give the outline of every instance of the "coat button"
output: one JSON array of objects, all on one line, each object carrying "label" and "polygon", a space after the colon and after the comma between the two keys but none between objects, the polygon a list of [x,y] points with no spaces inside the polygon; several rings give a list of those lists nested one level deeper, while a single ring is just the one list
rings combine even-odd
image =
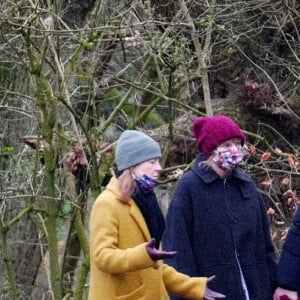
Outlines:
[{"label": "coat button", "polygon": [[159,269],[159,265],[156,261],[153,265],[153,269],[157,269],[155,270]]}]

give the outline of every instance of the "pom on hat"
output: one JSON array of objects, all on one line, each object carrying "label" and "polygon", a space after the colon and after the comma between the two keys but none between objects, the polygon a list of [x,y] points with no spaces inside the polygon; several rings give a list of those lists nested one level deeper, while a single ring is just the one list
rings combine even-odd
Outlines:
[{"label": "pom on hat", "polygon": [[220,144],[229,139],[236,138],[240,138],[244,145],[246,138],[244,134],[238,125],[230,118],[226,116],[220,115],[219,116],[205,117],[199,117],[194,120],[193,125],[193,132],[195,137],[198,150],[202,153],[207,159],[211,154]]},{"label": "pom on hat", "polygon": [[120,136],[117,143],[115,154],[115,160],[117,165],[118,171],[121,171],[151,159],[157,158],[161,158],[161,149],[158,143],[152,139],[152,138],[140,131],[134,130],[125,130]]}]

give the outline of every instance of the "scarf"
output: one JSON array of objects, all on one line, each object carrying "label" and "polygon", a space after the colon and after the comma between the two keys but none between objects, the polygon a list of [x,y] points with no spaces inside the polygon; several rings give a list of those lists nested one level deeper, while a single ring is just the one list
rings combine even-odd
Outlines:
[{"label": "scarf", "polygon": [[156,242],[155,246],[158,250],[161,241],[165,226],[165,221],[162,213],[157,201],[156,194],[155,196],[154,192],[142,193],[139,189],[138,192],[132,197],[139,208],[144,218],[150,233],[151,238],[155,238]]}]

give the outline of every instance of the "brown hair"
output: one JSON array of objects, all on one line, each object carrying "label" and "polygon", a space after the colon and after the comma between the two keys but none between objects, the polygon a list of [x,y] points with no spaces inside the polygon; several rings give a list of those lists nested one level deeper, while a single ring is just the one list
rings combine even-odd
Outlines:
[{"label": "brown hair", "polygon": [[128,202],[129,200],[136,191],[137,189],[136,181],[135,180],[132,176],[132,172],[131,168],[129,169],[127,169],[122,173],[118,179],[119,181],[121,195],[121,199],[119,199],[123,202]]}]

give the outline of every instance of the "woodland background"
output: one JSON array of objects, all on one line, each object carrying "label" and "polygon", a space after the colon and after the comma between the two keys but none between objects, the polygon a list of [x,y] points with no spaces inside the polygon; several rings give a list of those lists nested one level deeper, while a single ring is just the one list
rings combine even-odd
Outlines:
[{"label": "woodland background", "polygon": [[119,0],[12,0],[0,2],[0,235],[0,299],[86,299],[89,279],[89,243],[88,224],[91,205],[113,172],[114,166],[113,150],[115,141],[124,129],[135,128],[146,132],[159,141],[163,149],[161,184],[157,190],[162,208],[166,213],[169,196],[180,175],[190,166],[195,154],[195,142],[191,132],[192,121],[197,116],[224,114],[233,117],[244,130],[248,138],[245,162],[242,167],[254,178],[264,197],[270,220],[274,244],[279,254],[296,207],[299,203],[300,69],[300,2],[296,0],[243,0],[239,1],[219,0],[194,1],[176,0],[139,0],[133,1]]}]

